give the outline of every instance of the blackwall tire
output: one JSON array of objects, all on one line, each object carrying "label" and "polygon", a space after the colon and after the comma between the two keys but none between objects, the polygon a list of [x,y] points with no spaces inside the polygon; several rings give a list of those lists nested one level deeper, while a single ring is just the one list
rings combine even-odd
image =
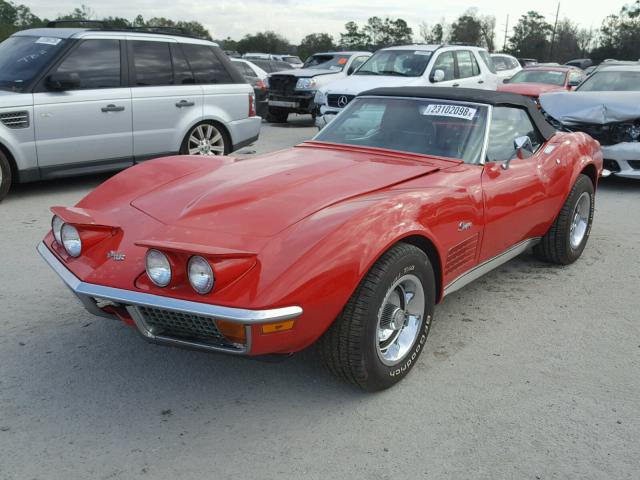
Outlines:
[{"label": "blackwall tire", "polygon": [[7,195],[10,189],[12,182],[12,172],[11,167],[8,160],[4,154],[0,151],[0,201],[2,201]]},{"label": "blackwall tire", "polygon": [[588,176],[581,174],[577,179],[560,212],[549,230],[539,243],[534,248],[534,254],[543,261],[563,265],[567,265],[576,261],[581,255],[588,241],[592,225],[595,204],[594,185]]},{"label": "blackwall tire", "polygon": [[[318,342],[319,354],[330,371],[339,378],[368,391],[375,391],[388,388],[400,381],[415,365],[424,348],[430,328],[435,303],[436,287],[433,269],[426,254],[414,245],[398,243],[383,255],[365,276],[334,323]],[[414,293],[409,291],[416,286]],[[420,313],[420,319],[415,318]]]}]

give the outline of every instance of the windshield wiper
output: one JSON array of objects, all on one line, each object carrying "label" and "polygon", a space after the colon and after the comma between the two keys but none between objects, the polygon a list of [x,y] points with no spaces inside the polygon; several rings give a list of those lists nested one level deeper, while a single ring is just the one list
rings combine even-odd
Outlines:
[{"label": "windshield wiper", "polygon": [[383,75],[390,75],[403,76],[405,77],[410,76],[404,73],[392,70],[385,70],[378,72]]},{"label": "windshield wiper", "polygon": [[353,74],[355,75],[380,75],[380,73],[371,71],[358,71]]}]

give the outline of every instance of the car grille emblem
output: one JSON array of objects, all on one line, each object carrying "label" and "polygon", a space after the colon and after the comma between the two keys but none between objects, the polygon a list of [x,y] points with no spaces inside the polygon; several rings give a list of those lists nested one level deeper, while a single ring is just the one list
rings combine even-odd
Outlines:
[{"label": "car grille emblem", "polygon": [[343,95],[338,98],[338,103],[337,101],[338,106],[342,108],[346,106],[347,105],[349,101],[347,97],[344,95]]},{"label": "car grille emblem", "polygon": [[120,252],[114,251],[109,251],[107,254],[107,258],[111,258],[115,261],[121,261],[125,260],[126,256],[126,254]]}]

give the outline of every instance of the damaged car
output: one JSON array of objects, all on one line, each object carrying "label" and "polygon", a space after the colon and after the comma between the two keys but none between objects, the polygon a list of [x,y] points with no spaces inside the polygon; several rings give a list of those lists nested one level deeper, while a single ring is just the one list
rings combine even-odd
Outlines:
[{"label": "damaged car", "polygon": [[573,92],[554,92],[545,94],[540,97],[541,106],[551,123],[558,129],[568,131],[580,131],[588,134],[601,144],[605,168],[616,176],[640,179],[640,64],[636,65],[613,65],[599,68]]}]

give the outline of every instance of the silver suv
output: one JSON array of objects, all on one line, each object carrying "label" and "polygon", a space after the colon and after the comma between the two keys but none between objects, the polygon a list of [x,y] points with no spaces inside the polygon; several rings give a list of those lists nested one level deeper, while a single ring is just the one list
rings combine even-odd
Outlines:
[{"label": "silver suv", "polygon": [[255,115],[254,91],[215,43],[180,34],[150,33],[122,30],[77,28],[45,28],[26,30],[15,34],[0,44],[0,200],[6,195],[12,183],[122,169],[142,160],[173,154],[217,155],[229,153],[258,139],[261,119]]}]

